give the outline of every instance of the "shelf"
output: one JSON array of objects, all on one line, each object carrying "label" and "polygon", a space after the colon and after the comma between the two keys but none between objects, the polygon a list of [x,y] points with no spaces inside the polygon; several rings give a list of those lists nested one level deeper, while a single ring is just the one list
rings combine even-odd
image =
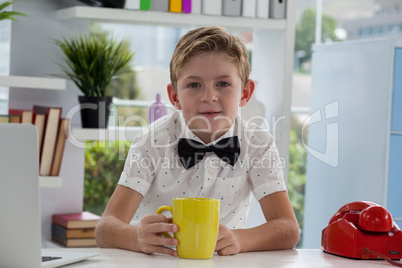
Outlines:
[{"label": "shelf", "polygon": [[264,19],[239,17],[217,16],[196,14],[176,13],[168,12],[146,11],[133,10],[110,8],[91,7],[81,6],[76,6],[56,11],[56,18],[60,20],[71,19],[88,19],[94,21],[141,24],[179,27],[183,27],[183,25],[194,26],[213,26],[217,25],[230,28],[243,29],[271,29],[284,30],[286,27],[286,20],[282,19]]},{"label": "shelf", "polygon": [[69,133],[69,140],[71,141],[100,140],[100,141],[104,140],[108,141],[119,140],[126,140],[131,142],[135,137],[137,135],[142,131],[142,127],[110,127],[107,129],[86,129],[78,127],[73,127]]},{"label": "shelf", "polygon": [[57,176],[40,176],[39,179],[39,186],[42,188],[57,188],[62,187],[62,178]]},{"label": "shelf", "polygon": [[402,135],[402,131],[391,131],[391,135]]},{"label": "shelf", "polygon": [[39,89],[62,90],[66,90],[66,79],[56,78],[28,77],[30,76],[0,76],[0,86],[7,87],[28,88]]}]

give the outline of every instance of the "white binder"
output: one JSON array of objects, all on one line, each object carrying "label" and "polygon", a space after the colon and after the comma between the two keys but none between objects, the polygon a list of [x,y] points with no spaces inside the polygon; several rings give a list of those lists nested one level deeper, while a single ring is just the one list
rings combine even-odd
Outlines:
[{"label": "white binder", "polygon": [[256,16],[256,0],[243,0],[242,3],[242,16],[245,17],[255,18]]},{"label": "white binder", "polygon": [[220,0],[203,0],[202,9],[202,13],[208,15],[221,15],[222,13],[222,1]]},{"label": "white binder", "polygon": [[287,0],[270,0],[270,6],[269,13],[269,17],[273,19],[285,19],[286,17],[286,4]]},{"label": "white binder", "polygon": [[241,11],[242,1],[240,0],[223,0],[222,5],[222,14],[225,16],[241,16]]},{"label": "white binder", "polygon": [[125,0],[125,4],[124,8],[127,9],[134,9],[139,10],[140,8],[140,0]]},{"label": "white binder", "polygon": [[192,0],[192,8],[191,13],[194,14],[201,14],[202,10],[202,0]]},{"label": "white binder", "polygon": [[257,18],[268,19],[269,17],[269,9],[270,3],[269,5],[270,0],[257,0],[257,7],[256,16]]}]

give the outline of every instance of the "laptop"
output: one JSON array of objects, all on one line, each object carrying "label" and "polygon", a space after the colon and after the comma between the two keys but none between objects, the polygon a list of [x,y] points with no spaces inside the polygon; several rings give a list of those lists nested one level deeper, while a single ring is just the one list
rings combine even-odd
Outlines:
[{"label": "laptop", "polygon": [[[30,124],[22,124],[0,123],[0,213],[1,217],[0,222],[0,267],[47,267],[45,268],[57,267],[86,259],[100,254],[85,253],[71,250],[48,250],[41,249],[41,226],[39,177],[39,159],[37,135],[35,126]],[[42,261],[42,256],[47,257]]]}]

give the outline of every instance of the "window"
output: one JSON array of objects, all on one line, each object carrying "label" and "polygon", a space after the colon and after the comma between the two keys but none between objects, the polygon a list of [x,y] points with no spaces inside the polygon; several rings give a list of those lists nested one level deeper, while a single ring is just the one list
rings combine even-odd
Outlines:
[{"label": "window", "polygon": [[[10,44],[11,24],[9,20],[0,21],[0,75],[9,75],[10,49]],[[8,114],[8,87],[0,87],[0,114]]]}]

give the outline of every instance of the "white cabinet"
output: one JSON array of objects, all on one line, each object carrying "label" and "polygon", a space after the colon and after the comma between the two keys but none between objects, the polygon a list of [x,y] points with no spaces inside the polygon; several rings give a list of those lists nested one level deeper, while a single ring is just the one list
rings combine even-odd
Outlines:
[{"label": "white cabinet", "polygon": [[[61,62],[62,56],[57,46],[52,43],[52,39],[59,39],[62,35],[67,37],[80,33],[88,32],[91,21],[97,21],[152,25],[193,27],[205,25],[217,25],[226,27],[230,29],[249,29],[254,30],[253,39],[253,57],[252,61],[253,77],[257,82],[256,95],[258,100],[265,104],[265,114],[271,130],[275,124],[275,134],[280,152],[287,162],[290,119],[290,103],[291,79],[293,64],[295,1],[289,1],[287,8],[287,20],[268,20],[245,18],[219,17],[191,14],[176,14],[147,11],[137,11],[89,7],[77,1],[65,1],[43,0],[39,1],[19,0],[13,6],[14,10],[28,14],[30,17],[21,17],[18,22],[12,22],[11,42],[10,73],[14,76],[42,76],[48,74],[60,73],[57,62]],[[83,205],[84,155],[84,149],[68,140],[66,147],[60,176],[63,177],[63,187],[55,189],[44,189],[41,194],[42,206],[42,232],[45,239],[50,239],[50,214],[72,212],[81,210]],[[9,107],[16,109],[22,109],[30,107],[34,104],[62,107],[64,116],[78,105],[77,96],[81,94],[72,82],[68,82],[66,90],[60,91],[34,91],[19,87],[10,88]],[[80,126],[79,115],[75,113],[71,118],[72,126]],[[82,138],[90,132],[84,132]],[[280,119],[283,115],[287,120]]]},{"label": "white cabinet", "polygon": [[7,87],[13,87],[26,88],[37,89],[60,90],[66,90],[66,80],[58,78],[37,77],[15,76],[0,76],[0,86]]},{"label": "white cabinet", "polygon": [[327,225],[330,218],[341,206],[352,201],[363,200],[373,201],[387,207],[395,219],[402,227],[402,172],[401,168],[402,154],[402,41],[395,39],[372,40],[338,43],[313,46],[311,111],[313,115],[317,110],[321,115],[321,119],[309,125],[308,147],[318,153],[308,154],[305,198],[304,233],[304,248],[320,248],[321,232]]}]

